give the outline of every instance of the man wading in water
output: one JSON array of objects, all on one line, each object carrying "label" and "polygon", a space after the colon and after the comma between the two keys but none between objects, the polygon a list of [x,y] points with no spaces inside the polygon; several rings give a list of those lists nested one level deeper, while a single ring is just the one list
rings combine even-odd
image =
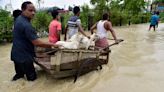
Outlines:
[{"label": "man wading in water", "polygon": [[80,15],[80,8],[77,6],[75,6],[73,10],[74,16],[70,17],[70,18],[67,24],[65,31],[65,35],[64,39],[66,40],[70,39],[73,35],[79,32],[83,34],[85,36],[89,38],[91,38],[87,35],[86,35],[81,25],[81,21],[79,17]]},{"label": "man wading in water", "polygon": [[34,46],[37,46],[49,48],[53,47],[57,47],[59,46],[49,43],[45,43],[40,40],[36,34],[36,32],[34,28],[32,26],[30,20],[34,17],[35,13],[35,8],[33,4],[29,1],[27,1],[23,3],[21,7],[22,10],[22,14],[18,17],[16,19],[14,23],[13,36],[13,44],[11,52],[11,60],[14,61],[15,69],[16,74],[15,75],[12,80],[14,81],[21,78],[25,78],[24,77],[25,74],[28,81],[33,81],[38,78],[37,77],[33,63],[34,61],[35,54],[34,50]]},{"label": "man wading in water", "polygon": [[118,41],[115,33],[115,32],[112,27],[112,24],[109,20],[108,22],[109,16],[107,13],[104,13],[102,17],[102,20],[101,20],[95,24],[91,27],[91,31],[93,34],[93,30],[96,29],[97,29],[97,30],[96,34],[100,37],[99,38],[95,43],[95,46],[103,48],[107,47],[109,45],[108,42],[108,37],[107,32],[110,31],[116,43],[119,43],[119,39]]}]

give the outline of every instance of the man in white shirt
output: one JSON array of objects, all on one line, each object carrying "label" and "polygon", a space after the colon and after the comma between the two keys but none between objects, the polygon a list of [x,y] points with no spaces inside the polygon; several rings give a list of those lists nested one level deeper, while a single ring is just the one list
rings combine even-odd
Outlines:
[{"label": "man in white shirt", "polygon": [[97,30],[96,34],[100,37],[99,38],[95,43],[95,46],[100,47],[102,47],[103,48],[108,46],[108,37],[107,32],[110,31],[116,43],[118,43],[118,42],[115,32],[112,27],[112,24],[109,20],[108,22],[109,16],[107,13],[104,13],[102,19],[103,20],[101,20],[95,24],[91,27],[91,31],[93,34],[93,30],[96,29],[97,29]]}]

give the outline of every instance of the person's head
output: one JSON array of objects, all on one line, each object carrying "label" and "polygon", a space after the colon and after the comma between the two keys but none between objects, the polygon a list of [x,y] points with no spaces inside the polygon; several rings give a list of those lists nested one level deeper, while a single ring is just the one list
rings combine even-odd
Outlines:
[{"label": "person's head", "polygon": [[14,10],[13,12],[14,22],[18,16],[21,15],[22,11],[18,9],[16,10]]},{"label": "person's head", "polygon": [[59,12],[57,10],[53,10],[51,13],[51,14],[53,18],[54,19],[55,19],[59,20],[60,19]]},{"label": "person's head", "polygon": [[21,7],[22,11],[22,14],[28,18],[31,19],[34,17],[36,11],[34,5],[29,1],[25,1],[27,2],[23,2]]},{"label": "person's head", "polygon": [[159,11],[157,11],[156,14],[159,15]]},{"label": "person's head", "polygon": [[77,6],[76,5],[73,9],[73,11],[74,15],[75,15],[79,16],[80,14],[80,8]]},{"label": "person's head", "polygon": [[108,20],[109,18],[109,14],[108,13],[104,13],[102,17],[103,20]]}]

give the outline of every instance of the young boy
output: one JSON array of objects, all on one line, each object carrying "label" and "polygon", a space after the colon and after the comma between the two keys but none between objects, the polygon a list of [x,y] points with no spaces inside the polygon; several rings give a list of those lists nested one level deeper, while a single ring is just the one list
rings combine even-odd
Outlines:
[{"label": "young boy", "polygon": [[58,11],[57,10],[53,10],[51,13],[51,14],[53,18],[53,19],[50,24],[49,27],[49,34],[48,39],[49,37],[49,42],[54,43],[55,43],[60,40],[60,35],[61,27],[61,23],[59,21],[60,17]]},{"label": "young boy", "polygon": [[[81,25],[81,21],[79,17],[80,15],[80,8],[77,6],[75,6],[73,10],[74,16],[70,17],[69,22],[68,20],[67,26],[65,32],[65,38],[63,39],[67,40],[65,39],[70,39],[73,35],[79,32],[80,32],[85,36],[89,38],[90,37],[86,35]],[[68,28],[68,32],[67,30]]]}]

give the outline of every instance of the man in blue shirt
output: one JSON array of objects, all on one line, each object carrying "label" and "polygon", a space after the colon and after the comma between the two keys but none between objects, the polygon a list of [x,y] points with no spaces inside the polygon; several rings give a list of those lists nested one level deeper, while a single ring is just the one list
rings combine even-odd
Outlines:
[{"label": "man in blue shirt", "polygon": [[40,40],[36,34],[36,32],[32,26],[30,20],[34,17],[35,13],[35,8],[33,4],[29,1],[27,1],[23,3],[21,7],[22,11],[22,14],[18,17],[16,19],[14,23],[13,38],[13,44],[11,52],[11,60],[14,61],[15,69],[16,74],[15,75],[12,80],[14,81],[21,78],[25,78],[24,77],[25,74],[28,81],[34,81],[37,77],[33,63],[34,61],[35,54],[34,50],[34,46],[37,46],[51,48],[53,45],[53,47],[57,47],[59,46],[49,43],[45,43]]},{"label": "man in blue shirt", "polygon": [[155,14],[151,16],[150,25],[149,30],[150,32],[152,26],[154,29],[155,32],[155,26],[157,25],[159,17],[158,19],[158,17],[156,13],[153,13]]}]

